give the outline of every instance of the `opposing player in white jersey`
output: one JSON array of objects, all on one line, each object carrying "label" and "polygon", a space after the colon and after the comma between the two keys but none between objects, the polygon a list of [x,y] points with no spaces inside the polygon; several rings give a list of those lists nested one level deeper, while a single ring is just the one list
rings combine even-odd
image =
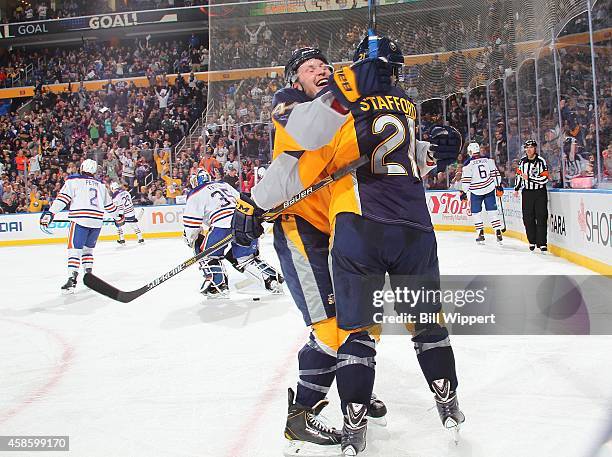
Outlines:
[{"label": "opposing player in white jersey", "polygon": [[40,224],[45,227],[51,223],[57,213],[68,207],[70,224],[68,243],[68,266],[69,278],[61,289],[68,291],[75,288],[80,267],[82,265],[86,272],[90,272],[93,266],[93,252],[102,226],[105,211],[112,214],[119,225],[123,224],[124,218],[120,211],[115,205],[104,184],[94,177],[97,170],[97,164],[94,160],[86,159],[81,165],[80,169],[81,173],[69,176],[49,209],[41,215]]},{"label": "opposing player in white jersey", "polygon": [[[197,173],[189,178],[192,189],[187,198],[187,204],[183,215],[184,233],[185,242],[198,254],[224,238],[231,233],[231,222],[239,193],[227,183],[218,181],[212,181],[208,172],[203,169],[198,169]],[[275,269],[259,258],[258,243],[256,239],[250,246],[244,247],[232,242],[230,248],[224,247],[220,248],[200,262],[200,267],[205,278],[200,290],[207,298],[226,298],[229,292],[228,277],[222,261],[226,259],[240,272],[249,274],[259,281],[265,288],[273,293],[282,293],[283,278]],[[202,224],[209,227],[205,236],[201,234]]]},{"label": "opposing player in white jersey", "polygon": [[[127,190],[117,182],[110,183],[111,195],[115,204],[119,210],[125,217],[125,223],[130,225],[137,237],[139,245],[145,242],[144,241],[140,228],[139,228],[131,196]],[[123,225],[116,225],[119,237],[117,241],[120,245],[125,245],[125,241]]]},{"label": "opposing player in white jersey", "polygon": [[468,153],[471,159],[467,165],[463,166],[461,183],[462,185],[461,200],[466,200],[468,191],[470,195],[470,204],[473,221],[478,235],[475,241],[480,244],[484,242],[484,224],[482,214],[482,203],[484,202],[485,208],[488,214],[489,220],[496,234],[497,241],[501,243],[503,239],[500,220],[497,208],[496,197],[503,195],[503,187],[497,184],[499,179],[500,175],[495,163],[492,159],[485,157],[480,157],[480,147],[477,142],[468,144]]}]

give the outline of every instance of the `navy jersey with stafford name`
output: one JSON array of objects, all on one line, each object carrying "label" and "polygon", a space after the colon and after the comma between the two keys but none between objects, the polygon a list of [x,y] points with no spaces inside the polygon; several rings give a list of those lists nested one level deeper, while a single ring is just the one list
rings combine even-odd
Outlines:
[{"label": "navy jersey with stafford name", "polygon": [[423,160],[416,157],[425,155],[430,143],[418,141],[415,136],[416,107],[400,88],[394,86],[388,95],[376,95],[364,98],[352,108],[349,118],[335,137],[334,156],[327,172],[333,172],[366,153],[370,158],[370,165],[365,165],[333,185],[330,215],[331,220],[338,214],[344,212],[352,212],[373,220],[386,223],[408,225],[421,230],[432,231],[432,225],[426,202],[425,193],[421,178],[425,174],[422,165]]}]

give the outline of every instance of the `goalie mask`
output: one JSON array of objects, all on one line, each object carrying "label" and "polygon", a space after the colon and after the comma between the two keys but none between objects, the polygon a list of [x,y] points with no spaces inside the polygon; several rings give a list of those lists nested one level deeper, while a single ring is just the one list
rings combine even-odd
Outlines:
[{"label": "goalie mask", "polygon": [[191,175],[190,180],[190,184],[192,188],[193,189],[199,186],[200,185],[207,183],[211,181],[211,177],[209,173],[205,170],[201,168],[199,168],[195,174]]},{"label": "goalie mask", "polygon": [[286,84],[290,86],[297,81],[297,72],[300,66],[305,62],[311,59],[318,59],[330,67],[330,70],[333,74],[333,67],[330,65],[328,60],[320,49],[307,47],[294,50],[289,60],[285,66],[284,72],[285,76]]},{"label": "goalie mask", "polygon": [[[399,82],[404,80],[403,70],[404,62],[404,56],[398,44],[394,41],[384,36],[378,36],[378,57],[382,57],[388,61],[392,68],[392,73]],[[365,36],[357,48],[353,57],[353,63],[367,58],[369,54],[369,47],[368,36]]]}]

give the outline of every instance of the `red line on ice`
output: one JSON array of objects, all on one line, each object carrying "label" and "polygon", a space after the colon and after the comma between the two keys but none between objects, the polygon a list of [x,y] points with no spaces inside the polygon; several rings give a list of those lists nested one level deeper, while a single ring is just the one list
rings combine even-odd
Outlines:
[{"label": "red line on ice", "polygon": [[40,326],[23,322],[7,319],[0,319],[6,322],[22,325],[45,333],[55,340],[62,347],[62,355],[60,361],[53,367],[48,380],[46,383],[28,394],[18,404],[7,411],[3,412],[0,411],[0,425],[18,414],[28,406],[44,397],[58,384],[60,380],[69,368],[74,355],[74,348],[62,337],[54,331]]},{"label": "red line on ice", "polygon": [[[236,434],[237,438],[225,454],[228,457],[236,457],[240,456],[249,444],[252,437],[257,431],[261,423],[261,418],[265,415],[265,411],[271,406],[272,400],[283,394],[283,390],[279,391],[278,386],[285,378],[289,370],[294,365],[290,362],[297,356],[298,349],[306,342],[307,333],[300,333],[299,339],[296,340],[291,350],[283,361],[277,368],[274,374],[267,383],[267,388],[260,396],[252,410],[251,414],[244,422]],[[279,424],[282,424],[282,418],[279,418]],[[279,429],[279,434],[283,431]],[[279,454],[283,451],[279,449]]]}]

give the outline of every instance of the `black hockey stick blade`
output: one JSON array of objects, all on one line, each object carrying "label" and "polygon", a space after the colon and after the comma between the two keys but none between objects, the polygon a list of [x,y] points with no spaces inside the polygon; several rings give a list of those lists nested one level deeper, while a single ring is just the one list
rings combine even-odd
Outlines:
[{"label": "black hockey stick blade", "polygon": [[230,243],[232,239],[232,235],[230,234],[225,237],[216,243],[200,253],[188,259],[171,270],[142,287],[138,289],[130,291],[123,291],[108,283],[92,273],[86,273],[83,279],[85,285],[91,289],[116,301],[126,303],[130,302],[181,272],[201,259],[211,254],[220,248]]}]

